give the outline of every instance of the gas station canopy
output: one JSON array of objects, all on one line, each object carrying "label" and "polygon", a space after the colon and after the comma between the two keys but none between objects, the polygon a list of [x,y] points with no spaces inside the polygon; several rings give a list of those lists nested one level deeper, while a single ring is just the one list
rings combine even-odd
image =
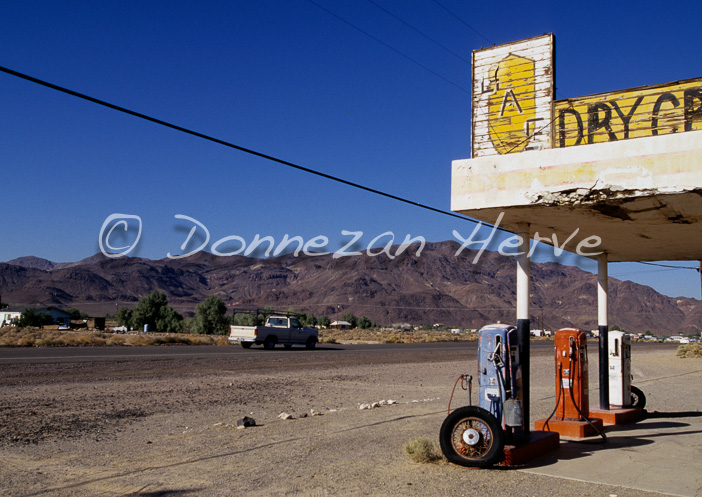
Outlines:
[{"label": "gas station canopy", "polygon": [[528,223],[531,237],[575,253],[578,244],[585,243],[584,254],[606,251],[609,261],[702,260],[702,127],[702,78],[559,101],[553,101],[553,34],[473,52],[472,159],[453,161],[451,210],[516,232],[518,223]]}]

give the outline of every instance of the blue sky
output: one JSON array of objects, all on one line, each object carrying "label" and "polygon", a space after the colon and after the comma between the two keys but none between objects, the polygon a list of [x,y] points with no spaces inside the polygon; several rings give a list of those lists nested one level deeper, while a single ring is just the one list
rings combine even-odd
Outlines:
[{"label": "blue sky", "polygon": [[[470,157],[470,59],[472,50],[551,32],[555,33],[557,99],[699,77],[697,2],[501,2],[442,0],[354,0],[263,0],[222,2],[3,2],[0,6],[0,65],[263,153],[444,210],[450,210],[450,161]],[[105,218],[115,213],[135,215],[142,219],[142,237],[131,255],[158,259],[179,252],[193,224],[174,217],[186,215],[207,226],[212,242],[235,235],[249,242],[258,234],[280,241],[287,234],[308,240],[325,235],[332,251],[350,239],[341,230],[363,232],[360,246],[389,231],[398,243],[408,234],[434,241],[453,239],[454,229],[468,236],[474,225],[326,180],[110,110],[5,74],[0,74],[3,233],[0,260],[32,255],[60,262],[77,260],[99,252],[98,237]],[[700,298],[700,278],[696,271],[611,263],[610,275],[647,284],[668,295]],[[571,255],[564,260],[593,271],[594,263]]]}]

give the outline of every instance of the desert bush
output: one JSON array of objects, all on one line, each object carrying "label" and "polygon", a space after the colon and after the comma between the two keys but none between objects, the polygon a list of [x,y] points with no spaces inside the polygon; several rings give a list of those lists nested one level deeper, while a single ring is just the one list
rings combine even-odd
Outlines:
[{"label": "desert bush", "polygon": [[444,460],[444,457],[437,442],[433,442],[424,437],[419,437],[407,442],[403,447],[405,452],[414,462],[421,463],[436,463]]},{"label": "desert bush", "polygon": [[333,339],[338,343],[358,342],[381,343],[410,343],[433,342],[444,342],[473,341],[477,340],[477,333],[465,333],[455,334],[450,332],[430,331],[415,331],[411,332],[392,330],[365,330],[359,329],[343,330],[329,329],[324,331],[324,343],[331,343],[327,341]]},{"label": "desert bush", "polygon": [[114,334],[105,332],[49,330],[34,328],[5,327],[0,329],[0,347],[45,347],[68,346],[134,346],[180,344],[209,345],[228,345],[227,337],[220,335],[203,335],[171,334],[167,335],[157,334]]},{"label": "desert bush", "polygon": [[684,344],[679,346],[677,350],[677,356],[683,358],[702,358],[702,344],[696,343],[698,344]]}]

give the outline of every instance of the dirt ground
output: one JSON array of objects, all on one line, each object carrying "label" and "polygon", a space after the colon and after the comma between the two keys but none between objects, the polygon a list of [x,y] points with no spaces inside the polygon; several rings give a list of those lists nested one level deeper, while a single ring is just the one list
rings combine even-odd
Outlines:
[{"label": "dirt ground", "polygon": [[[8,496],[311,496],[492,496],[505,495],[534,496],[574,495],[585,496],[635,496],[660,495],[621,487],[556,478],[514,469],[471,470],[445,463],[423,464],[412,462],[403,450],[403,443],[420,436],[436,441],[454,381],[460,372],[472,372],[476,363],[440,351],[406,362],[385,359],[379,353],[366,360],[336,361],[327,351],[301,351],[295,368],[285,367],[286,353],[251,353],[234,356],[238,367],[231,367],[232,357],[156,359],[0,365],[0,494]],[[674,349],[651,348],[636,352],[634,373],[649,378],[648,390],[653,390],[662,365],[670,364],[669,374],[702,367],[699,361],[676,359]],[[552,355],[532,356],[532,420],[547,416],[554,405]],[[649,394],[649,410],[669,406],[674,396],[662,392]],[[238,430],[235,422],[244,416],[255,418],[256,426]],[[361,410],[359,405],[386,400],[398,403]],[[286,421],[278,417],[283,411],[294,416]],[[263,366],[262,358],[279,367]],[[593,388],[590,396],[596,403],[597,391]],[[591,360],[591,371],[596,371],[596,361]],[[464,397],[453,401],[465,405]]]}]

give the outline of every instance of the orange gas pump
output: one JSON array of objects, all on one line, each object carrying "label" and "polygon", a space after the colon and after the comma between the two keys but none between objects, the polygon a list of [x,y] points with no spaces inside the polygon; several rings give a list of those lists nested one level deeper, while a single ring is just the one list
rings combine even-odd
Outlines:
[{"label": "orange gas pump", "polygon": [[582,420],[589,411],[587,345],[585,332],[571,328],[565,328],[556,332],[554,340],[555,350],[556,380],[556,389],[558,402],[555,413],[557,419],[566,420]]},{"label": "orange gas pump", "polygon": [[577,438],[583,438],[594,433],[599,434],[604,441],[606,437],[602,431],[602,420],[597,418],[588,418],[589,412],[587,340],[585,332],[572,328],[564,328],[556,332],[554,337],[555,365],[556,407],[547,419],[535,421],[536,429],[558,432],[562,436]]}]

